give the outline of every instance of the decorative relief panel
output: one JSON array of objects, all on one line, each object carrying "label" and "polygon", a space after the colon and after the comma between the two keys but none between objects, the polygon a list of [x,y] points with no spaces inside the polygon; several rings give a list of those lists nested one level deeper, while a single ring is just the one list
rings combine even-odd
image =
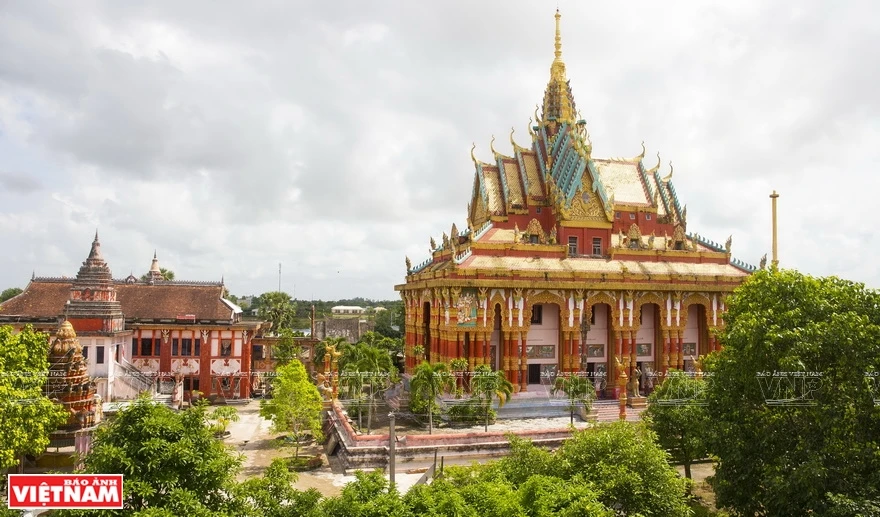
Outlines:
[{"label": "decorative relief panel", "polygon": [[239,360],[235,359],[214,359],[211,363],[211,374],[218,376],[224,376],[236,374],[241,371],[241,364]]}]

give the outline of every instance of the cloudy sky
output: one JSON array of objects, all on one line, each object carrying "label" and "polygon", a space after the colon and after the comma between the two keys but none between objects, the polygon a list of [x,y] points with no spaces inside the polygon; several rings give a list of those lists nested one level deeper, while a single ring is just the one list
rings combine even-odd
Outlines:
[{"label": "cloudy sky", "polygon": [[[278,288],[278,264],[283,263],[282,288],[299,298],[396,297],[392,285],[403,282],[407,254],[416,264],[428,257],[428,239],[464,222],[474,173],[469,151],[474,140],[479,158],[490,159],[489,139],[496,134],[501,152],[508,152],[511,125],[520,144],[527,145],[527,121],[542,98],[552,58],[555,2],[539,1],[285,1],[53,2],[0,0],[0,288],[25,285],[34,270],[38,276],[75,275],[98,227],[105,256],[117,278],[147,271],[155,248],[163,266],[175,271],[179,279],[224,280],[234,294],[258,293]],[[597,157],[636,156],[644,139],[650,158],[660,151],[664,165],[673,160],[678,197],[689,206],[689,229],[720,243],[733,233],[733,255],[755,264],[770,248],[770,191],[779,190],[781,264],[815,274],[836,274],[880,288],[874,220],[880,160],[880,32],[875,28],[880,6],[874,1],[589,1],[561,0],[563,52],[578,106],[588,123]]]}]

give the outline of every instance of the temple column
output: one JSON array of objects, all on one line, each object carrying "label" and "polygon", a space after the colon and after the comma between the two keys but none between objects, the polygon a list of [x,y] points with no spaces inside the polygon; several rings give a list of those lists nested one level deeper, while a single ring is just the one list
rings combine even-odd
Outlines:
[{"label": "temple column", "polygon": [[660,370],[664,377],[669,368],[670,360],[670,331],[667,329],[662,329],[662,336],[663,342],[662,344],[663,348],[661,360],[661,366]]},{"label": "temple column", "polygon": [[561,341],[559,345],[560,352],[559,356],[560,356],[559,372],[565,373],[569,371],[570,363],[570,358],[569,341],[570,333],[567,331],[561,331]]},{"label": "temple column", "polygon": [[572,356],[574,362],[572,371],[577,372],[583,371],[584,367],[583,363],[581,360],[582,356],[580,352],[580,337],[579,332],[573,330],[572,335]]},{"label": "temple column", "polygon": [[[241,353],[242,368],[241,373],[246,374],[239,378],[244,380],[240,385],[240,396],[245,399],[249,398],[251,385],[250,379],[251,363],[251,358],[252,354],[251,345],[252,334],[248,331],[244,331],[242,334],[242,355]],[[193,330],[192,342],[195,343],[195,331]]]},{"label": "temple column", "polygon": [[464,346],[466,341],[471,341],[467,338],[469,338],[469,332],[457,332],[457,343],[456,358],[465,358],[465,353]]},{"label": "temple column", "polygon": [[677,369],[681,370],[685,369],[684,368],[683,362],[684,360],[682,352],[683,348],[683,338],[684,330],[677,330],[677,344],[676,348],[677,364]]},{"label": "temple column", "polygon": [[504,372],[505,377],[511,382],[513,382],[513,372],[511,352],[510,332],[505,330],[501,334],[500,344],[501,352],[501,368]]},{"label": "temple column", "polygon": [[618,361],[622,364],[622,333],[620,329],[614,327],[613,332],[613,336],[614,340],[613,347],[609,346],[609,350],[608,381],[613,390],[613,394],[615,401],[619,396],[618,378],[621,375],[617,366]]},{"label": "temple column", "polygon": [[520,386],[522,392],[526,392],[528,384],[528,367],[527,344],[527,339],[528,331],[521,332],[517,332],[520,340]]}]

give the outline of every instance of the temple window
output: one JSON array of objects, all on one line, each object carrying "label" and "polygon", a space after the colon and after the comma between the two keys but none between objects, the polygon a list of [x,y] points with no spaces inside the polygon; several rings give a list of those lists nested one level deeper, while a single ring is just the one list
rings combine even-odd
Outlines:
[{"label": "temple window", "polygon": [[530,235],[529,237],[531,245],[532,244],[538,244],[539,242],[539,237],[536,235]]},{"label": "temple window", "polygon": [[88,354],[89,348],[88,346],[83,346],[82,349],[82,355],[83,357],[87,362],[89,353]]},{"label": "temple window", "polygon": [[161,354],[161,339],[157,337],[154,341],[154,355],[156,356],[160,356]]},{"label": "temple window", "polygon": [[172,356],[178,356],[179,354],[179,348],[180,342],[179,338],[173,338],[172,341]]},{"label": "temple window", "polygon": [[263,359],[264,357],[263,350],[263,346],[261,345],[253,345],[253,357],[256,359]]},{"label": "temple window", "polygon": [[630,213],[629,215],[631,220],[635,220],[636,218],[636,217],[635,213]]},{"label": "temple window", "polygon": [[138,355],[138,342],[137,338],[132,338],[131,346],[132,345],[131,351],[132,357]]},{"label": "temple window", "polygon": [[153,342],[152,338],[142,338],[141,340],[140,355],[147,356],[152,355],[153,349]]},{"label": "temple window", "polygon": [[618,219],[620,219],[620,212],[616,212],[615,214],[615,218]]},{"label": "temple window", "polygon": [[225,339],[221,341],[220,354],[222,356],[231,356],[231,352],[232,346],[231,340]]},{"label": "temple window", "polygon": [[646,213],[645,216],[645,220],[651,220],[651,215],[650,213]]},{"label": "temple window", "polygon": [[591,308],[590,322],[591,326],[594,325],[595,325],[596,320],[595,307]]},{"label": "temple window", "polygon": [[539,206],[540,207],[536,207],[536,213],[539,214],[542,212],[542,208]]},{"label": "temple window", "polygon": [[573,256],[577,255],[578,251],[578,240],[576,236],[570,236],[568,239],[568,251],[569,255]]},{"label": "temple window", "polygon": [[602,239],[599,237],[594,237],[592,241],[592,254],[595,255],[602,255]]},{"label": "temple window", "polygon": [[181,356],[192,356],[192,339],[181,339]]},{"label": "temple window", "polygon": [[197,339],[194,340],[194,354],[192,355],[199,356],[200,356],[200,348],[201,340],[197,338]]},{"label": "temple window", "polygon": [[534,305],[532,309],[532,314],[530,322],[533,324],[540,325],[542,324],[542,305]]},{"label": "temple window", "polygon": [[104,364],[105,358],[105,347],[102,345],[96,347],[96,364]]}]

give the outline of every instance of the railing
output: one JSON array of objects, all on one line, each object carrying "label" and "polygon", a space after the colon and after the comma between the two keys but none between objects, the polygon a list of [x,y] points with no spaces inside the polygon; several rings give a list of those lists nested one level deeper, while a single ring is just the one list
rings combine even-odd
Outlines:
[{"label": "railing", "polygon": [[142,372],[136,367],[125,359],[124,358],[119,362],[117,363],[124,375],[117,377],[126,379],[128,384],[138,392],[145,391],[152,391],[154,384],[154,380]]},{"label": "railing", "polygon": [[456,255],[453,259],[456,264],[460,264],[464,262],[468,258],[472,255],[472,251],[471,248],[467,248],[466,250]]}]

